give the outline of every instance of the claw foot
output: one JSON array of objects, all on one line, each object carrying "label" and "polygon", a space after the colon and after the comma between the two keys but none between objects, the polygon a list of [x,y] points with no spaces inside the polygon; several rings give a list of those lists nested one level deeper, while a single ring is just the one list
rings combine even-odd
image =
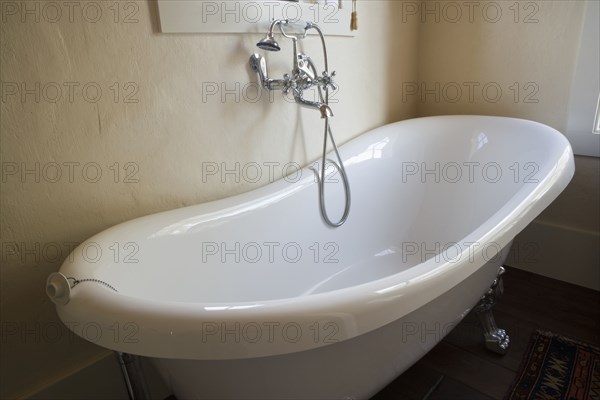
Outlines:
[{"label": "claw foot", "polygon": [[506,270],[500,266],[497,277],[485,295],[481,297],[479,303],[475,306],[474,310],[483,329],[486,348],[491,351],[503,355],[507,353],[510,341],[509,337],[505,330],[497,327],[492,310],[497,300],[503,292],[502,276]]},{"label": "claw foot", "polygon": [[508,335],[504,329],[497,329],[497,331],[492,333],[488,333],[484,334],[486,347],[488,350],[498,354],[504,355],[507,351],[510,343],[510,339]]}]

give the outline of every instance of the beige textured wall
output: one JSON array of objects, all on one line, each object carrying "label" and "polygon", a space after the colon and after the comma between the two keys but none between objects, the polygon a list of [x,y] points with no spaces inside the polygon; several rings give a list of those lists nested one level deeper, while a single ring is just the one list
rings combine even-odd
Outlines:
[{"label": "beige textured wall", "polygon": [[[79,2],[72,22],[66,14],[56,24],[46,21],[56,17],[49,8],[36,23],[29,14],[22,23],[21,15],[4,12],[1,27],[1,75],[5,97],[1,104],[1,154],[3,166],[1,228],[2,239],[1,296],[2,317],[1,398],[9,398],[30,393],[93,361],[102,350],[71,336],[57,323],[54,308],[44,294],[45,277],[60,267],[72,242],[80,242],[103,229],[138,216],[220,198],[252,189],[268,181],[266,169],[261,183],[210,180],[202,183],[202,163],[270,162],[306,164],[318,157],[322,138],[322,122],[315,111],[303,110],[277,97],[272,103],[265,99],[251,103],[257,92],[241,90],[239,102],[232,93],[222,102],[219,95],[203,97],[203,87],[224,84],[230,89],[257,79],[246,65],[259,37],[255,35],[167,35],[158,33],[158,16],[155,2],[137,1],[134,23],[123,23],[123,17],[135,10],[121,5],[118,23],[109,5],[116,2],[93,2],[100,5],[104,16],[92,24],[80,15],[86,2]],[[372,128],[416,115],[416,103],[402,104],[399,93],[388,89],[416,77],[418,23],[395,24],[400,2],[376,0],[360,10],[361,29],[357,38],[329,38],[330,66],[338,72],[338,103],[332,103],[334,132],[340,144]],[[291,43],[282,42],[283,52],[267,55],[273,75],[280,75],[291,67]],[[21,84],[33,89],[40,81],[39,102],[32,93],[21,98]],[[305,49],[318,60],[322,59],[316,39]],[[62,88],[63,98],[54,103],[57,86]],[[95,87],[102,88],[102,97],[94,103]],[[22,173],[39,165],[39,175]],[[88,6],[88,19],[94,19],[95,6]],[[60,166],[62,178],[56,179],[56,163]],[[69,84],[74,88],[72,101],[69,97]],[[96,183],[97,165],[102,176]]]},{"label": "beige textured wall", "polygon": [[[566,131],[570,92],[582,27],[585,1],[555,1],[530,2],[494,1],[473,2],[470,9],[464,3],[429,1],[421,4],[417,11],[405,5],[403,16],[407,21],[417,17],[426,22],[421,25],[420,39],[419,72],[417,81],[403,83],[403,99],[417,102],[419,116],[446,114],[483,114],[524,118],[544,123],[562,132]],[[598,211],[600,178],[600,158],[576,157],[576,176],[562,195],[532,224],[516,240],[507,264],[558,279],[600,290],[599,250],[600,218]],[[463,4],[461,18],[452,4]]]},{"label": "beige textured wall", "polygon": [[[435,15],[425,15],[427,23],[422,25],[420,40],[419,73],[418,82],[423,82],[426,88],[418,92],[424,96],[405,96],[409,99],[418,98],[418,114],[422,116],[442,114],[475,114],[496,115],[526,118],[547,124],[561,131],[565,130],[571,84],[583,18],[584,1],[552,1],[520,2],[498,1],[474,2],[471,16],[467,7],[462,7],[462,18],[456,19],[454,10],[443,2],[431,1],[425,2],[432,9],[440,3],[439,22],[435,22]],[[439,95],[429,94],[424,90],[430,90]]]}]

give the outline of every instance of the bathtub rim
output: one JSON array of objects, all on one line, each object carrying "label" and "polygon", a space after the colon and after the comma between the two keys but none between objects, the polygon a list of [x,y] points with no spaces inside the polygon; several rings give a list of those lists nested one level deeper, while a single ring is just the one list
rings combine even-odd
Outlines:
[{"label": "bathtub rim", "polygon": [[[307,296],[261,301],[262,306],[253,308],[249,320],[260,321],[294,319],[306,328],[316,321],[335,320],[339,326],[341,339],[345,340],[376,329],[402,317],[451,289],[486,263],[478,252],[473,261],[454,263],[437,261],[431,259],[399,273],[353,286]],[[193,330],[189,322],[204,319],[216,321],[248,321],[248,310],[233,309],[223,310],[221,314],[206,311],[204,307],[224,303],[190,303],[155,301],[114,292],[99,285],[90,284],[74,286],[71,301],[65,306],[56,306],[62,321],[79,321],[98,322],[106,328],[116,321],[124,324],[133,319],[140,321],[143,346],[101,339],[95,343],[114,350],[161,358],[222,359],[242,358],[290,353],[318,347],[327,343],[309,343],[303,340],[293,345],[289,343],[267,346],[255,346],[249,349],[234,346],[216,351],[201,349],[209,346],[186,346],[187,351],[173,342],[179,340],[190,341],[186,334]],[[562,192],[574,174],[573,154],[565,138],[557,136],[557,140],[564,140],[564,151],[554,169],[533,189],[525,192],[521,189],[495,213],[464,239],[479,243],[497,243],[504,248],[512,239]],[[482,117],[488,119],[519,120],[513,118],[478,116],[423,117],[429,119]],[[183,334],[176,333],[174,339],[170,326],[187,326],[187,331]],[[72,324],[67,327],[86,339],[84,332]],[[247,306],[254,302],[230,302],[229,305]],[[562,135],[554,129],[532,121],[520,120],[538,125]],[[231,202],[239,200],[245,193],[231,198]],[[385,126],[394,126],[411,120],[406,120]]]}]

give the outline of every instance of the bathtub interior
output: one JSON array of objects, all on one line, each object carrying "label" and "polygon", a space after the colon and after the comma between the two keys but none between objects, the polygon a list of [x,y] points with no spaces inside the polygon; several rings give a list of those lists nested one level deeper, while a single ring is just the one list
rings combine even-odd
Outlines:
[{"label": "bathtub interior", "polygon": [[[520,201],[532,192],[546,176],[550,175],[560,154],[544,143],[540,136],[554,134],[526,121],[496,119],[492,125],[486,118],[458,119],[447,118],[441,126],[439,121],[423,119],[387,126],[361,136],[341,148],[352,188],[352,212],[346,224],[337,229],[328,228],[321,221],[317,204],[318,192],[311,172],[305,169],[300,183],[279,181],[252,194],[241,195],[234,201],[246,201],[246,206],[233,206],[217,212],[202,214],[202,204],[197,215],[177,209],[169,225],[150,216],[128,223],[128,230],[118,226],[89,239],[105,248],[116,242],[124,249],[118,260],[111,251],[91,263],[77,258],[65,268],[78,278],[96,278],[109,283],[128,296],[175,302],[222,303],[264,301],[303,296],[341,289],[404,272],[432,257],[447,244],[477,241],[471,234],[492,217],[501,219],[509,202]],[[327,204],[334,219],[343,206],[343,191],[340,183],[331,183],[327,192]],[[143,239],[130,237],[132,229],[146,233]],[[407,249],[414,244],[421,250],[407,255]],[[459,169],[463,177],[457,179]]]}]

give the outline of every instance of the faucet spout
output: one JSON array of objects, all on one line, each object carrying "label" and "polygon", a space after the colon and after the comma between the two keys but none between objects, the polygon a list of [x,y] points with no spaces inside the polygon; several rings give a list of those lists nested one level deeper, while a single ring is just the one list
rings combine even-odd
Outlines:
[{"label": "faucet spout", "polygon": [[331,109],[327,104],[319,102],[311,101],[302,98],[301,94],[295,94],[294,98],[296,102],[302,106],[309,108],[316,109],[320,111],[322,119],[333,117],[334,115]]},{"label": "faucet spout", "polygon": [[324,104],[322,104],[319,109],[320,109],[322,119],[333,117],[334,115],[331,109],[328,105]]}]

